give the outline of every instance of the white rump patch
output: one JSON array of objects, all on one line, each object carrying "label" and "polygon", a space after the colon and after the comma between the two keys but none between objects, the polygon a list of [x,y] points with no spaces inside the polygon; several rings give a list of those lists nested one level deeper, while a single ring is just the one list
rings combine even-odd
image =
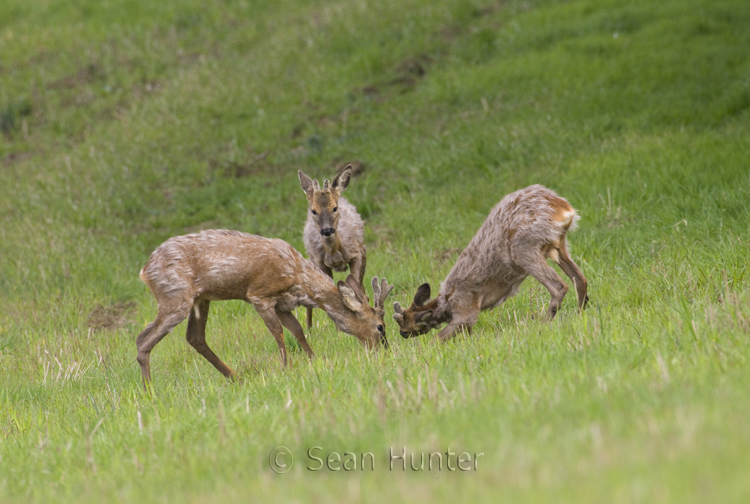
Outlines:
[{"label": "white rump patch", "polygon": [[573,210],[569,210],[562,213],[562,220],[555,222],[561,227],[574,226],[574,221],[577,213]]},{"label": "white rump patch", "polygon": [[569,232],[576,229],[578,220],[580,219],[580,215],[579,215],[573,210],[569,210],[562,214],[563,219],[555,223],[562,228],[567,228]]}]

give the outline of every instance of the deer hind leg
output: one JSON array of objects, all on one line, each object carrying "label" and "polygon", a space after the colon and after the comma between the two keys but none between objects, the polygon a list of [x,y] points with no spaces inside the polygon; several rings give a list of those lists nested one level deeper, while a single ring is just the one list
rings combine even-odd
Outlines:
[{"label": "deer hind leg", "polygon": [[287,353],[284,341],[283,327],[273,307],[264,307],[256,305],[253,305],[276,341],[281,355],[281,360],[284,367],[287,367]]},{"label": "deer hind leg", "polygon": [[281,324],[289,330],[296,338],[300,345],[310,358],[314,357],[314,354],[306,339],[301,326],[295,317],[290,312],[280,311],[277,308],[276,314]]},{"label": "deer hind leg", "polygon": [[568,287],[553,268],[549,266],[543,256],[540,256],[528,259],[521,264],[527,272],[545,286],[551,295],[551,299],[547,314],[548,319],[553,319],[560,308],[563,299],[568,291]]},{"label": "deer hind leg", "polygon": [[205,358],[220,372],[226,377],[232,379],[236,378],[235,372],[228,367],[210,348],[205,340],[205,330],[209,313],[210,301],[205,299],[196,301],[189,315],[186,337],[189,344],[199,353]]},{"label": "deer hind leg", "polygon": [[578,306],[581,310],[585,308],[588,302],[587,287],[587,281],[583,274],[576,264],[569,255],[564,244],[558,249],[559,261],[556,261],[565,274],[573,281],[577,292],[578,300]]},{"label": "deer hind leg", "polygon": [[177,325],[185,319],[190,313],[192,306],[192,300],[183,300],[178,302],[159,304],[158,313],[156,319],[151,323],[141,332],[137,338],[136,343],[138,353],[137,360],[140,364],[145,388],[151,380],[150,369],[150,353],[155,346]]}]

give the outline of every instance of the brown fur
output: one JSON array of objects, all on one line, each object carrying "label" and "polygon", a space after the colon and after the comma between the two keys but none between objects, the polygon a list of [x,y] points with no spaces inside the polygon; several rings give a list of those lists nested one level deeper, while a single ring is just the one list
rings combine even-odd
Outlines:
[{"label": "brown fur", "polygon": [[578,216],[570,204],[551,190],[539,185],[534,185],[505,196],[494,208],[459,258],[444,282],[439,295],[429,302],[431,291],[429,284],[421,285],[411,305],[405,311],[398,303],[394,303],[395,317],[403,337],[411,337],[426,333],[443,324],[449,324],[437,335],[443,341],[462,329],[471,330],[481,311],[497,307],[517,292],[522,281],[531,274],[548,289],[552,297],[548,311],[548,318],[554,318],[568,289],[557,273],[546,262],[547,258],[553,259],[573,282],[577,290],[579,310],[584,308],[588,300],[586,279],[569,255],[566,243],[567,232],[575,228]]},{"label": "brown fur", "polygon": [[283,240],[266,238],[236,231],[220,230],[207,230],[200,233],[170,238],[155,250],[139,275],[157,298],[158,315],[137,338],[138,357],[145,385],[150,379],[149,356],[154,346],[184,319],[188,318],[187,341],[228,378],[236,374],[214,354],[205,341],[205,328],[211,301],[238,299],[252,304],[277,342],[283,364],[287,363],[283,332],[284,326],[292,333],[309,356],[314,356],[301,327],[290,311],[299,305],[324,309],[340,330],[351,334],[370,349],[382,343],[387,345],[384,329],[384,300],[392,288],[384,280],[379,284],[374,309],[355,279],[351,276],[336,285],[312,263]]},{"label": "brown fur", "polygon": [[[366,249],[364,243],[364,226],[356,208],[340,195],[348,186],[352,171],[352,166],[348,165],[330,182],[325,179],[322,190],[317,180],[313,180],[301,171],[298,171],[300,184],[308,199],[308,214],[303,233],[305,247],[309,257],[322,271],[332,278],[333,271],[342,272],[348,269],[358,282],[363,286],[366,264]],[[312,327],[312,309],[308,309],[307,316],[308,327]]]}]

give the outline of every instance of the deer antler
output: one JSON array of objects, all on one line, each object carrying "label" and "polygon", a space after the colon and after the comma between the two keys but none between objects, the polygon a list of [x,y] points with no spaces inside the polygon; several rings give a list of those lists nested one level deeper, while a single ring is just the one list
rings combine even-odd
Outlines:
[{"label": "deer antler", "polygon": [[394,286],[388,284],[386,279],[384,277],[381,282],[376,275],[372,280],[372,285],[374,300],[374,307],[377,309],[385,309],[385,300],[392,290],[393,290]]}]

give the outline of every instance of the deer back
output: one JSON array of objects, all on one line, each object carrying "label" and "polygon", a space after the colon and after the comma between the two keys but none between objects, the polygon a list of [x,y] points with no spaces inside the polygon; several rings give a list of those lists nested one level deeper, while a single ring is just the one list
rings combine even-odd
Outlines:
[{"label": "deer back", "polygon": [[564,246],[566,233],[575,228],[579,216],[569,203],[553,191],[541,185],[533,185],[507,195],[491,210],[488,216],[468,245],[460,255],[444,282],[441,291],[463,289],[504,278],[511,278],[523,272],[519,267],[520,259],[535,255],[543,256],[554,254],[554,249]]},{"label": "deer back", "polygon": [[208,230],[198,233],[170,238],[154,251],[140,276],[158,298],[171,295],[218,300],[274,297],[286,292],[296,284],[306,261],[303,256],[283,240],[266,238],[237,231],[219,230]]}]

